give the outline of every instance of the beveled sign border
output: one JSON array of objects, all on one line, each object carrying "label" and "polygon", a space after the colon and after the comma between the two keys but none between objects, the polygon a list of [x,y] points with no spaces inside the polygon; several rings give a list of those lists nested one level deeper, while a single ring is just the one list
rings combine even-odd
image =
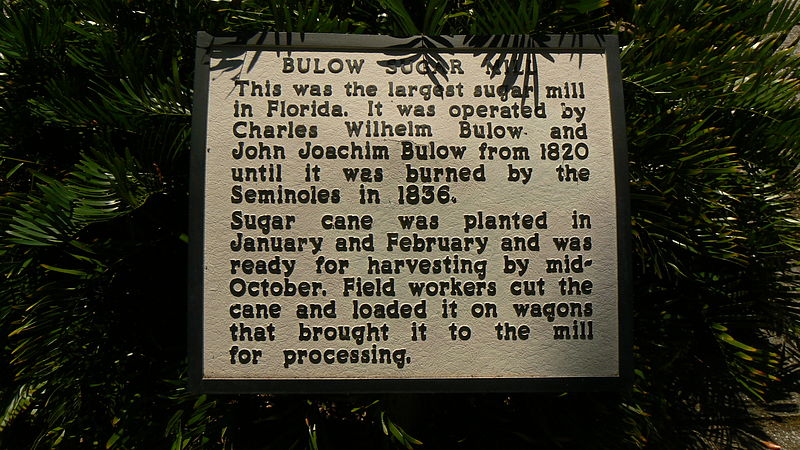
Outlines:
[{"label": "beveled sign border", "polygon": [[[212,35],[200,31],[197,35],[190,172],[188,317],[189,388],[198,392],[239,393],[331,393],[475,392],[600,391],[624,389],[630,386],[632,379],[632,297],[630,209],[628,168],[624,109],[618,39],[616,35],[552,35],[530,36],[421,36],[398,38],[386,36],[307,33],[259,33],[251,35]],[[606,55],[606,71],[608,78],[615,174],[618,278],[618,377],[480,378],[398,379],[294,379],[290,380],[236,379],[203,379],[203,349],[204,209],[208,102],[211,54],[216,48],[232,46],[263,50],[315,49],[320,50],[430,52],[459,53],[496,50],[515,51],[519,49],[534,53],[601,53]]]}]

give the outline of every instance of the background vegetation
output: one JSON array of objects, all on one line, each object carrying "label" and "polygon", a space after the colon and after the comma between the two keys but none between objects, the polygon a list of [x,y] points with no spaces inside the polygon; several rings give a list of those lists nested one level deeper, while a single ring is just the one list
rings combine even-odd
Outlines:
[{"label": "background vegetation", "polygon": [[[211,448],[485,448],[762,447],[769,445],[748,413],[748,406],[797,387],[800,304],[797,265],[800,240],[798,213],[800,122],[798,104],[800,60],[779,46],[800,16],[792,2],[647,0],[625,2],[530,0],[233,0],[229,2],[141,0],[0,0],[0,270],[0,447]],[[373,395],[345,396],[195,395],[187,392],[185,339],[188,163],[195,31],[218,33],[272,30],[409,35],[577,32],[616,33],[620,35],[630,157],[635,273],[635,385],[628,393],[476,395]]]}]

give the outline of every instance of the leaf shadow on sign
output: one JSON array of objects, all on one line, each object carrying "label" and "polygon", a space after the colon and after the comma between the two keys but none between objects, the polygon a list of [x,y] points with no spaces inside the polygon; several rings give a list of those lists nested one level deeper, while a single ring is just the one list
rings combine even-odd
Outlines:
[{"label": "leaf shadow on sign", "polygon": [[393,65],[397,67],[401,66],[419,64],[424,62],[426,69],[426,74],[433,84],[437,86],[441,86],[438,76],[449,82],[448,73],[451,69],[450,63],[440,54],[438,50],[444,48],[453,48],[453,43],[447,37],[441,36],[426,36],[409,37],[406,42],[387,47],[385,53],[392,55],[404,55],[412,53],[405,57],[398,59],[387,59],[378,61],[377,64],[382,67],[388,68]]},{"label": "leaf shadow on sign", "polygon": [[[508,90],[522,78],[523,95],[520,104],[525,104],[528,91],[532,84],[535,105],[539,103],[540,86],[539,67],[536,55],[540,55],[550,62],[555,63],[554,53],[566,53],[561,49],[568,48],[576,49],[570,53],[570,60],[577,55],[579,70],[583,64],[583,52],[576,50],[584,48],[586,43],[584,35],[560,35],[557,41],[553,43],[553,37],[544,35],[506,35],[502,36],[470,36],[465,38],[464,45],[476,48],[474,55],[485,54],[481,66],[486,68],[486,74],[491,79],[502,76],[501,86]],[[592,36],[599,44],[604,41],[603,36]],[[482,52],[481,47],[487,50]],[[571,42],[565,42],[568,38]]]},{"label": "leaf shadow on sign", "polygon": [[[539,48],[543,46],[543,39],[533,36],[506,35],[502,36],[465,36],[463,42],[463,46],[474,47],[473,56],[485,55],[480,66],[486,68],[486,74],[491,80],[504,72],[504,77],[501,85],[508,91],[516,83],[520,75],[525,75],[523,81],[523,92],[527,92],[532,77],[534,86],[534,97],[538,103],[538,71],[536,59],[532,53],[518,50],[522,48]],[[439,53],[444,49],[455,48],[452,39],[445,37],[418,36],[407,40],[409,41],[387,48],[394,49],[413,49],[414,53],[402,59],[390,59],[379,61],[378,64],[384,67],[395,65],[411,65],[421,60],[425,62],[428,69],[426,75],[435,85],[440,86],[439,76],[449,82],[448,73],[452,67]],[[543,56],[553,62],[553,57],[545,52]],[[508,48],[508,51],[498,51],[497,48]],[[522,97],[522,103],[524,106],[526,97]],[[524,66],[526,70],[519,70]]]},{"label": "leaf shadow on sign", "polygon": [[[214,41],[208,52],[212,59],[216,59],[218,63],[209,69],[212,73],[218,71],[220,76],[228,72],[234,71],[236,72],[230,79],[233,81],[239,79],[243,73],[246,58],[249,51],[248,46],[257,46],[264,45],[270,33],[255,32],[255,33],[230,35],[217,37],[221,42]],[[290,45],[292,41],[292,37],[291,33],[286,33],[274,32],[274,45]],[[246,72],[250,72],[256,65],[261,56],[262,50],[257,50],[252,52],[252,57],[247,67]],[[285,36],[285,42],[281,44],[281,35]],[[235,50],[236,46],[240,46],[239,50]],[[230,93],[235,89],[235,85],[231,89]],[[280,54],[280,49],[276,51]],[[216,46],[222,44],[221,47]]]},{"label": "leaf shadow on sign", "polygon": [[[577,56],[579,70],[583,64],[583,52],[577,50],[585,47],[585,37],[581,35],[560,35],[555,42],[552,36],[540,35],[504,35],[500,36],[464,36],[462,46],[473,48],[472,54],[477,57],[483,55],[481,65],[489,79],[502,78],[501,85],[507,92],[521,80],[522,86],[521,104],[525,104],[528,97],[527,93],[532,90],[535,104],[539,104],[540,88],[539,65],[536,55],[540,55],[550,62],[555,62],[554,53],[567,53],[564,49],[575,48],[570,54],[570,60]],[[448,75],[452,65],[441,55],[449,49],[455,49],[454,38],[448,37],[417,36],[408,39],[404,42],[386,48],[385,52],[389,55],[408,56],[378,61],[379,65],[385,67],[397,67],[422,63],[426,70],[426,74],[433,84],[441,86],[441,79],[449,81]],[[599,43],[603,42],[603,36],[591,36]]]},{"label": "leaf shadow on sign", "polygon": [[[492,80],[502,75],[502,81],[500,85],[508,91],[522,78],[523,96],[520,103],[525,104],[529,87],[533,84],[534,104],[538,104],[539,94],[539,71],[537,59],[532,51],[528,51],[524,49],[538,49],[545,46],[543,37],[527,35],[506,35],[504,36],[473,36],[466,39],[465,44],[476,48],[474,55],[478,56],[478,52],[485,54],[480,66],[486,70],[486,74]],[[542,56],[552,62],[556,61],[548,52],[541,51]],[[487,48],[487,51],[480,51],[480,48]]]}]

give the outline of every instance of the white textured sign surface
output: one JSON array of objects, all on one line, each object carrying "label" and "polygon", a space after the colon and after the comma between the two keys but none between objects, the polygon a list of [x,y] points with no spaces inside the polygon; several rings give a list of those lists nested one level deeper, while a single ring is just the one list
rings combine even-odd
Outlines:
[{"label": "white textured sign surface", "polygon": [[266,49],[222,46],[211,53],[205,149],[202,303],[202,378],[207,379],[370,379],[618,377],[620,368],[617,201],[611,104],[606,53],[544,52],[531,49],[492,53],[483,50],[420,53],[377,50]]}]

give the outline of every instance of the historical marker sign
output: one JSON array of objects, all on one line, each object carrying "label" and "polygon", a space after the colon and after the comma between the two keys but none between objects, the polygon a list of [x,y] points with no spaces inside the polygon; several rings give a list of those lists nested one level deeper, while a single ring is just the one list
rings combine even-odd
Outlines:
[{"label": "historical marker sign", "polygon": [[197,66],[192,199],[191,337],[193,380],[200,389],[216,391],[378,391],[590,389],[621,386],[629,364],[626,304],[628,293],[625,147],[617,43],[614,36],[395,38],[373,36],[261,34],[246,40],[200,34]]}]

